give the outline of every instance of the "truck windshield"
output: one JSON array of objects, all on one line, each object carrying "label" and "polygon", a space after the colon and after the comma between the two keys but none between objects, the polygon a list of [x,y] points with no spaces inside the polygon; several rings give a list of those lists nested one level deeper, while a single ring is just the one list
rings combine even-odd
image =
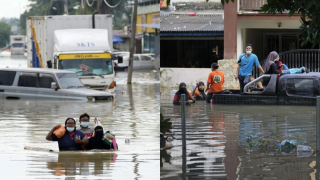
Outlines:
[{"label": "truck windshield", "polygon": [[72,73],[57,73],[57,77],[59,78],[59,82],[62,89],[75,88],[80,88],[84,87],[82,83],[76,74]]},{"label": "truck windshield", "polygon": [[59,66],[58,68],[62,70],[67,70],[75,72],[78,76],[97,76],[113,74],[113,67],[112,60],[110,59],[67,59],[65,60],[61,59],[63,60],[59,60]]},{"label": "truck windshield", "polygon": [[20,48],[24,47],[24,44],[22,43],[14,43],[13,42],[12,47],[16,48]]}]

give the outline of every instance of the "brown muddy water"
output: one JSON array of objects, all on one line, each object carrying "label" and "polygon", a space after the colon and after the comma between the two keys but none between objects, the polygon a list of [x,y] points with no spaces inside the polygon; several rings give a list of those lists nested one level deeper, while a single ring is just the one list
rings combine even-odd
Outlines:
[{"label": "brown muddy water", "polygon": [[289,151],[280,151],[276,144],[286,139],[291,140],[298,145],[304,145],[309,146],[314,150],[316,147],[316,107],[268,106],[243,106],[221,105],[213,105],[200,102],[186,107],[186,147],[187,151],[186,156],[186,173],[183,175],[182,164],[181,117],[181,107],[172,105],[172,97],[161,97],[161,106],[160,111],[166,118],[171,118],[172,124],[172,135],[175,139],[166,142],[166,147],[161,150],[160,178],[165,180],[192,179],[227,179],[231,180],[240,179],[252,180],[263,179],[279,179],[284,180],[295,179],[300,180],[319,179],[320,163],[320,155],[312,154],[303,157],[298,153],[296,148]]},{"label": "brown muddy water", "polygon": [[[140,179],[160,179],[159,134],[160,90],[159,79],[159,71],[146,70],[133,72],[133,80],[139,82],[129,86],[125,84],[126,72],[118,72],[116,80],[121,83],[117,83],[115,99],[113,102],[99,102],[91,103],[75,101],[42,101],[30,100],[26,101],[18,100],[0,100],[0,130],[1,134],[0,143],[0,162],[1,172],[0,179]],[[104,128],[109,130],[115,134],[119,147],[119,151],[108,152],[94,151],[65,152],[54,152],[27,150],[23,149],[26,146],[50,149],[58,151],[58,142],[46,141],[45,137],[52,127],[58,124],[63,124],[67,117],[72,117],[78,120],[79,116],[86,111],[91,117],[89,127],[94,128],[94,117],[99,118]],[[125,139],[129,139],[130,143],[125,144]],[[4,59],[7,61],[14,61],[14,59]]]}]

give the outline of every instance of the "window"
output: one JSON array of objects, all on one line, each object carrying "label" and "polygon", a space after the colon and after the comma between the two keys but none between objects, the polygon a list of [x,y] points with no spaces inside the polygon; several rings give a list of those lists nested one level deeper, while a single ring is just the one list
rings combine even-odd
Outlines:
[{"label": "window", "polygon": [[24,46],[24,44],[22,43],[14,43],[13,42],[12,47],[17,48],[23,48]]},{"label": "window", "polygon": [[0,71],[0,85],[11,86],[12,86],[16,73],[15,71]]},{"label": "window", "polygon": [[308,96],[313,96],[314,94],[314,92],[313,79],[300,79],[298,78],[294,79],[292,78],[287,80],[287,94],[293,95]]},{"label": "window", "polygon": [[60,84],[60,85],[63,89],[74,88],[78,88],[83,87],[83,85],[79,78],[78,77],[75,73],[57,73],[57,76],[59,80]]},{"label": "window", "polygon": [[141,56],[141,60],[148,61],[150,61],[152,58],[148,56]]},{"label": "window", "polygon": [[139,61],[139,57],[138,56],[134,56],[133,60],[135,61]]},{"label": "window", "polygon": [[20,76],[18,84],[18,86],[29,87],[37,87],[37,73],[21,73]]},{"label": "window", "polygon": [[51,74],[40,74],[39,77],[40,77],[39,80],[39,87],[42,88],[51,88],[51,84],[52,82],[56,82],[54,76]]}]

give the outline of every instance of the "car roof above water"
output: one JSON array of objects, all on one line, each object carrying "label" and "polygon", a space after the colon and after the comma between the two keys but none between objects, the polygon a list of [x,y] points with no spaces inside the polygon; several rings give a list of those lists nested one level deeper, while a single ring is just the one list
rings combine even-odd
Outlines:
[{"label": "car roof above water", "polygon": [[0,71],[15,71],[22,72],[20,71],[27,72],[44,73],[73,73],[75,72],[64,70],[53,69],[43,68],[0,68]]}]

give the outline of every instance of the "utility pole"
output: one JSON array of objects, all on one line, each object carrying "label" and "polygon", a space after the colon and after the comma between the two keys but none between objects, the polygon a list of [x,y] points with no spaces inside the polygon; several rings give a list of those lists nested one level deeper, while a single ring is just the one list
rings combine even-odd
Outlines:
[{"label": "utility pole", "polygon": [[137,13],[138,0],[134,0],[134,5],[133,18],[131,28],[132,28],[131,35],[131,40],[130,53],[129,64],[128,71],[127,84],[131,84],[132,80],[133,63],[133,55],[135,48],[135,39],[136,29]]},{"label": "utility pole", "polygon": [[67,14],[68,16],[68,4],[67,0],[65,0],[64,3],[64,14]]}]

